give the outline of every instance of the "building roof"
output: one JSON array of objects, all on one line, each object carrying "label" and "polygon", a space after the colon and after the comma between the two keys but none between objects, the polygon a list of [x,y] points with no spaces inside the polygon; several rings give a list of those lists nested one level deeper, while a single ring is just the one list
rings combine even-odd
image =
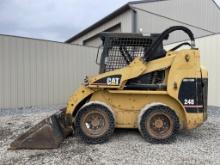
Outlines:
[{"label": "building roof", "polygon": [[164,0],[142,0],[140,1],[135,1],[129,2],[113,12],[97,22],[90,26],[74,36],[65,41],[65,43],[70,43],[75,40],[79,38],[90,31],[103,24],[107,22],[113,18],[123,13],[129,9],[132,9],[131,5],[134,4],[147,3],[161,1],[166,1]]},{"label": "building roof", "polygon": [[[117,16],[121,14],[130,9],[132,10],[132,8],[133,10],[132,5],[136,4],[145,3],[157,2],[166,1],[168,0],[138,0],[140,1],[135,1],[129,2],[113,12],[97,22],[80,32],[72,37],[65,41],[65,43],[70,43],[75,40],[79,38],[89,32],[105,23]],[[218,8],[219,9],[220,9],[219,5],[214,1],[216,0],[212,0],[213,4],[214,2],[215,4]]]}]

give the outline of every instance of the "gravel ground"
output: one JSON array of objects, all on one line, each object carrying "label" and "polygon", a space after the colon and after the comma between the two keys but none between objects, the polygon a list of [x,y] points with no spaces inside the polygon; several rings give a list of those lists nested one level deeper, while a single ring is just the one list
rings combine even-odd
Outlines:
[{"label": "gravel ground", "polygon": [[17,151],[8,150],[9,145],[17,136],[19,134],[23,132],[44,118],[55,112],[58,109],[63,105],[46,108],[38,107],[31,107],[23,109],[1,109],[0,112],[0,164],[26,164],[30,165],[35,164],[104,164],[165,164],[176,164],[174,165],[183,164],[197,164],[201,165],[210,164],[220,165],[220,109],[213,107],[209,107],[209,117],[207,122],[195,130],[182,132],[177,136],[177,140],[170,144],[152,144],[145,142],[137,130],[117,129],[111,139],[107,143],[96,145],[91,145],[85,144],[79,139],[73,136],[65,140],[58,149],[50,150],[15,150]]}]

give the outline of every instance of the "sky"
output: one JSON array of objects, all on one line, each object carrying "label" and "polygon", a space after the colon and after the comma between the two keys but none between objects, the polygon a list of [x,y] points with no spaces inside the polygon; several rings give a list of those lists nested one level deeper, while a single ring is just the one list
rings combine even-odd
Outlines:
[{"label": "sky", "polygon": [[[19,36],[42,39],[58,41],[62,42],[66,40],[84,29],[120,7],[131,0],[0,0],[0,34],[14,35]],[[220,0],[215,1],[220,5]]]}]

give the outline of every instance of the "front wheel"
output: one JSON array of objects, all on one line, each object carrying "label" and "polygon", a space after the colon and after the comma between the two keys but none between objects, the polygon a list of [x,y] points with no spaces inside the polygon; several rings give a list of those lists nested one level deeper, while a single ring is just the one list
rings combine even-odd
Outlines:
[{"label": "front wheel", "polygon": [[106,107],[100,104],[98,104],[94,103],[84,107],[77,112],[75,120],[76,133],[81,137],[84,142],[93,144],[102,143],[108,140],[111,135],[113,134],[115,126],[115,122],[114,117],[111,111]]},{"label": "front wheel", "polygon": [[174,139],[174,137],[179,128],[179,121],[177,116],[174,111],[169,108],[168,107],[159,105],[160,106],[156,106],[152,107],[145,112],[141,117],[139,125],[139,130],[142,135],[146,141],[153,142],[162,143],[168,142],[173,139]]}]

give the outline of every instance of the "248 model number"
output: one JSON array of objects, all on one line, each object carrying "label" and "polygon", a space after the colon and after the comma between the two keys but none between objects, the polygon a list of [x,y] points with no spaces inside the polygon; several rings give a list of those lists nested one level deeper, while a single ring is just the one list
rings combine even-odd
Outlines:
[{"label": "248 model number", "polygon": [[184,105],[194,105],[195,102],[194,99],[184,99]]}]

